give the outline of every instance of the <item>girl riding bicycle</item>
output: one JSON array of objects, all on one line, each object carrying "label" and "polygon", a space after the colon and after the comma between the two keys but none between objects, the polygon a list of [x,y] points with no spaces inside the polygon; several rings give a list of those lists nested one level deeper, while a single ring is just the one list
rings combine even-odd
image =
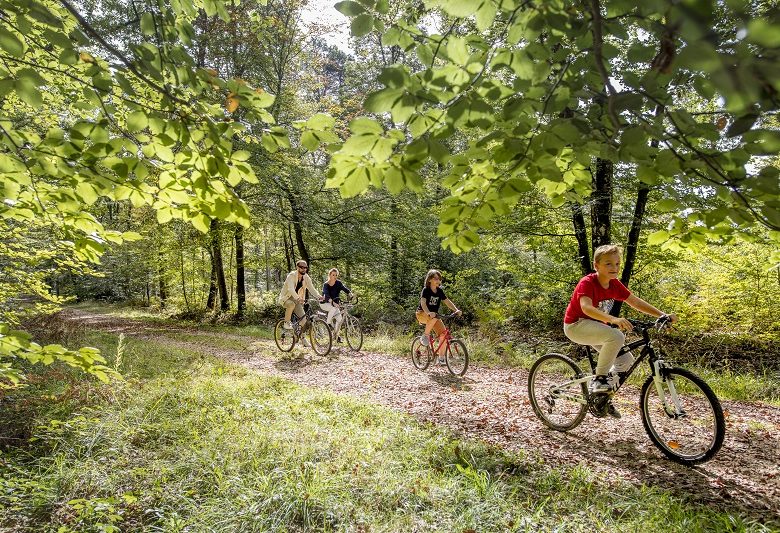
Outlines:
[{"label": "girl riding bicycle", "polygon": [[334,267],[329,270],[328,275],[328,280],[324,283],[322,293],[323,299],[323,303],[320,304],[320,308],[328,312],[326,322],[333,327],[334,336],[336,336],[337,341],[342,342],[339,333],[343,317],[341,313],[340,300],[340,294],[342,291],[348,294],[352,294],[351,290],[347,287],[338,279],[339,273],[338,269]]},{"label": "girl riding bicycle", "polygon": [[[626,340],[623,332],[634,329],[627,319],[609,315],[615,300],[622,301],[641,312],[656,317],[669,316],[672,322],[676,321],[676,315],[667,315],[642,299],[632,294],[618,279],[621,264],[622,248],[616,245],[602,245],[595,250],[593,259],[596,272],[584,276],[577,285],[565,313],[564,324],[564,333],[572,341],[579,344],[590,345],[600,351],[594,379],[591,385],[591,392],[600,393],[611,391],[606,377],[613,367],[616,372],[627,371],[633,363],[633,357],[629,352],[616,359],[617,355]],[[613,407],[609,413],[615,417],[620,417],[619,413]],[[616,325],[618,329],[612,328],[608,324]]]},{"label": "girl riding bicycle", "polygon": [[[437,350],[436,355],[440,355],[440,351],[444,345],[443,340],[443,335],[445,327],[441,319],[437,317],[440,306],[442,302],[456,314],[461,314],[461,312],[453,302],[448,298],[440,287],[442,278],[441,272],[432,268],[426,275],[424,285],[416,313],[416,317],[419,323],[425,325],[425,338],[429,335],[432,330],[436,333],[439,339],[439,344]],[[440,356],[439,363],[444,365],[444,362]]]}]

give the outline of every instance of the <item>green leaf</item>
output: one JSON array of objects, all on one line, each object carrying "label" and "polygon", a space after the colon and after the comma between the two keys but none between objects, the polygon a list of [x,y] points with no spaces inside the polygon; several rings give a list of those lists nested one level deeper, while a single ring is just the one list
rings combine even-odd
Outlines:
[{"label": "green leaf", "polygon": [[206,235],[209,231],[211,219],[205,214],[202,213],[197,215],[190,219],[190,221],[194,227],[202,233]]},{"label": "green leaf", "polygon": [[647,241],[648,245],[659,245],[667,241],[670,236],[668,232],[663,230],[661,230],[653,233],[648,236]]},{"label": "green leaf", "polygon": [[20,39],[3,25],[0,25],[0,47],[13,56],[20,57],[24,56],[25,49],[25,45],[21,39]]},{"label": "green leaf", "polygon": [[465,38],[455,37],[449,37],[446,47],[448,58],[454,63],[458,65],[465,65],[470,55],[468,49]]},{"label": "green leaf", "polygon": [[353,17],[357,16],[366,12],[366,9],[360,4],[354,1],[348,0],[344,0],[346,1],[339,2],[334,6],[336,10],[345,15],[349,17]]},{"label": "green leaf", "polygon": [[16,92],[20,99],[34,108],[38,108],[42,105],[43,101],[42,95],[33,82],[27,79],[16,80],[15,86]]},{"label": "green leaf", "polygon": [[351,34],[355,37],[361,37],[366,35],[372,31],[374,27],[374,20],[372,16],[368,14],[361,14],[353,19],[351,25]]},{"label": "green leaf", "polygon": [[380,124],[375,120],[364,117],[360,117],[351,121],[349,125],[349,130],[355,134],[370,134],[379,135],[385,131]]},{"label": "green leaf", "polygon": [[497,9],[492,0],[485,0],[476,11],[476,20],[477,28],[481,31],[485,31],[492,25],[497,13]]},{"label": "green leaf", "polygon": [[134,111],[129,114],[127,120],[127,125],[129,130],[133,132],[140,131],[144,129],[148,126],[148,120],[147,116],[144,112],[140,111]]},{"label": "green leaf", "polygon": [[152,13],[146,11],[141,17],[140,23],[142,34],[148,37],[156,35],[156,30]]}]

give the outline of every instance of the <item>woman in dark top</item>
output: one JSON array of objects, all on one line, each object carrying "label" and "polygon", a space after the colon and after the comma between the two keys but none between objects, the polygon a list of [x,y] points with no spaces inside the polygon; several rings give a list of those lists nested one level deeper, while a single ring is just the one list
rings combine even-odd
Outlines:
[{"label": "woman in dark top", "polygon": [[334,267],[329,270],[328,275],[328,280],[324,283],[322,292],[323,298],[323,303],[319,306],[328,313],[326,322],[332,326],[334,331],[334,335],[339,342],[340,340],[339,334],[341,323],[343,318],[341,313],[340,302],[340,294],[342,291],[351,295],[351,290],[347,287],[338,279],[339,273],[338,269]]},{"label": "woman in dark top", "polygon": [[[442,342],[443,338],[442,335],[445,329],[443,322],[437,315],[442,302],[455,313],[460,314],[461,312],[451,300],[446,295],[440,287],[442,276],[438,270],[432,269],[428,271],[425,280],[425,285],[422,291],[416,314],[416,317],[419,323],[425,325],[425,336],[429,335],[432,329],[439,337],[439,350],[443,346]],[[442,363],[441,356],[438,363]]]}]

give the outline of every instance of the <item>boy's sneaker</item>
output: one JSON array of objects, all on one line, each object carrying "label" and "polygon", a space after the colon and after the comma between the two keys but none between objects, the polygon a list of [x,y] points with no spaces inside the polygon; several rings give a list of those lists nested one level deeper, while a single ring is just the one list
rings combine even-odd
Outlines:
[{"label": "boy's sneaker", "polygon": [[610,401],[608,404],[607,409],[607,414],[612,417],[616,419],[620,419],[621,415],[619,411],[615,408],[614,404]]},{"label": "boy's sneaker", "polygon": [[305,337],[301,337],[301,342],[304,347],[308,348],[312,347],[311,346],[307,338]]},{"label": "boy's sneaker", "polygon": [[592,380],[590,384],[590,393],[593,394],[603,393],[607,393],[612,391],[612,387],[608,384],[606,376],[595,376]]},{"label": "boy's sneaker", "polygon": [[437,360],[437,364],[444,366],[446,366],[446,358],[443,356],[439,356]]},{"label": "boy's sneaker", "polygon": [[336,339],[337,343],[343,343],[343,340],[341,336],[340,335],[336,337],[338,338]]},{"label": "boy's sneaker", "polygon": [[283,329],[289,330],[293,330],[292,325],[290,321],[285,321],[283,324]]}]

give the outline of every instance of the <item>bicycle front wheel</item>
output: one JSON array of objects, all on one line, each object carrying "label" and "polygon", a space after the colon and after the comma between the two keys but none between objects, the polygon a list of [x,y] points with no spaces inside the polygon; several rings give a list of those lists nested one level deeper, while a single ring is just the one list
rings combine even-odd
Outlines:
[{"label": "bicycle front wheel", "polygon": [[348,315],[345,320],[344,329],[347,345],[354,351],[360,351],[363,341],[363,334],[361,326],[357,318],[350,315]]},{"label": "bicycle front wheel", "polygon": [[425,370],[429,365],[431,361],[431,351],[430,346],[423,345],[420,341],[420,337],[415,337],[412,342],[411,347],[411,356],[413,364],[418,370]]},{"label": "bicycle front wheel", "polygon": [[284,320],[282,319],[277,322],[274,329],[274,339],[278,348],[284,352],[288,352],[292,350],[296,341],[293,329],[284,329]]},{"label": "bicycle front wheel", "polygon": [[330,352],[332,345],[332,337],[331,330],[327,323],[320,318],[313,318],[309,330],[309,336],[312,348],[315,353],[320,356],[325,356]]},{"label": "bicycle front wheel", "polygon": [[558,431],[568,431],[579,425],[587,414],[587,404],[588,392],[586,383],[578,380],[583,377],[582,371],[573,360],[562,354],[550,353],[539,358],[533,365],[529,373],[528,384],[529,399],[535,414],[547,426]]},{"label": "bicycle front wheel", "polygon": [[688,465],[696,465],[707,461],[713,457],[721,447],[725,436],[725,421],[721,405],[711,388],[698,376],[682,368],[662,369],[662,376],[658,381],[652,376],[647,379],[642,388],[640,402],[642,418],[645,429],[651,440],[666,456],[677,462]]},{"label": "bicycle front wheel", "polygon": [[467,349],[465,343],[460,340],[451,340],[445,358],[447,368],[452,375],[459,376],[463,376],[466,372],[468,368],[469,358]]}]

